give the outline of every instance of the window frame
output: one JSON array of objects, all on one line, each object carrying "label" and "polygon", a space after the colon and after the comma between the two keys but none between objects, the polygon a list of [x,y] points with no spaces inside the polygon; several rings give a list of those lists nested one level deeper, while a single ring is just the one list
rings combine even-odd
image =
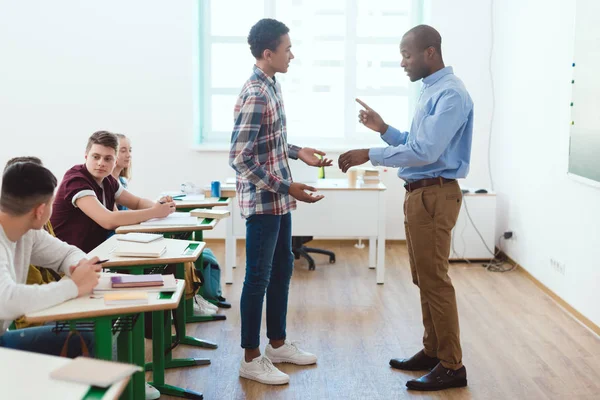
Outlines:
[{"label": "window frame", "polygon": [[[198,99],[198,120],[197,129],[194,133],[195,138],[194,143],[196,148],[212,150],[223,150],[228,148],[229,141],[222,139],[231,135],[231,131],[208,131],[208,127],[212,127],[212,114],[211,105],[213,95],[225,95],[238,96],[240,88],[215,88],[211,87],[212,66],[210,58],[211,46],[216,43],[246,43],[248,37],[242,36],[211,36],[210,5],[212,1],[199,1],[199,34],[198,67],[199,72]],[[392,95],[397,96],[399,92],[391,92],[394,87],[379,89],[357,89],[356,85],[357,75],[356,63],[345,63],[345,93],[343,123],[344,136],[340,138],[329,137],[321,138],[310,137],[300,138],[292,136],[294,143],[302,146],[310,144],[321,148],[333,150],[351,147],[369,147],[382,145],[379,135],[371,136],[356,130],[356,118],[350,118],[356,111],[355,97]],[[398,44],[398,40],[394,38],[375,37],[371,38],[358,38],[354,27],[347,23],[346,30],[344,56],[344,60],[354,60],[357,56],[357,45],[366,44]],[[410,0],[411,4],[408,14],[409,25],[413,26],[424,22],[424,16],[428,0]],[[406,91],[408,110],[408,119],[405,126],[397,127],[401,129],[408,129],[413,111],[418,98],[421,83],[399,88]],[[275,8],[276,0],[264,0],[264,17],[275,18],[276,12]],[[346,19],[356,20],[356,16],[358,0],[347,0],[347,6]],[[316,138],[319,143],[314,143]]]}]

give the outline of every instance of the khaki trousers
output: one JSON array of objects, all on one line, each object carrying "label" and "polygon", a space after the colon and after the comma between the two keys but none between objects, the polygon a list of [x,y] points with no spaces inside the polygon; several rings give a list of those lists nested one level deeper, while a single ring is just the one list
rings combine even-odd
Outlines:
[{"label": "khaki trousers", "polygon": [[448,273],[449,265],[448,261],[451,245],[451,231],[455,225],[462,202],[462,195],[459,184],[455,181],[421,188],[406,193],[404,208],[406,237],[413,283],[419,287],[424,328],[423,344],[425,354],[431,357],[438,357],[444,367],[455,370],[462,367],[462,352],[460,342],[459,321],[454,287]]}]

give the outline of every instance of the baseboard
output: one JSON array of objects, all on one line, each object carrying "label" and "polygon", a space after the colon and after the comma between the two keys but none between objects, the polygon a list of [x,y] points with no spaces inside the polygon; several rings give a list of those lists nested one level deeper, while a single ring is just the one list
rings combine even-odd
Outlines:
[{"label": "baseboard", "polygon": [[503,256],[519,270],[530,280],[557,303],[567,312],[578,321],[599,336],[600,336],[600,327],[582,314],[536,278],[522,266],[516,262],[502,251],[498,255]]},{"label": "baseboard", "polygon": [[[312,244],[340,245],[345,244],[352,244],[356,243],[359,239],[330,239],[316,238],[308,243],[310,243],[309,247],[316,247]],[[224,243],[226,239],[222,238],[205,238],[203,242],[210,243]],[[394,240],[390,240],[386,239],[386,245],[391,244],[405,244],[407,240],[398,239]],[[362,240],[363,244],[368,244],[369,240],[367,238]],[[238,242],[242,242],[246,239],[237,239]]]}]

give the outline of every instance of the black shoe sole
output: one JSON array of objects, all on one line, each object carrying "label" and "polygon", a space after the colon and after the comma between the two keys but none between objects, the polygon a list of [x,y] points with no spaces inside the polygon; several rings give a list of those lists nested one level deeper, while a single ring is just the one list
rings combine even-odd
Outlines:
[{"label": "black shoe sole", "polygon": [[435,387],[427,387],[418,385],[416,386],[410,385],[408,381],[406,385],[408,389],[408,390],[423,391],[438,391],[453,388],[457,388],[466,387],[467,385],[467,379],[460,379],[462,380],[457,380],[450,383],[442,387],[443,386]]}]

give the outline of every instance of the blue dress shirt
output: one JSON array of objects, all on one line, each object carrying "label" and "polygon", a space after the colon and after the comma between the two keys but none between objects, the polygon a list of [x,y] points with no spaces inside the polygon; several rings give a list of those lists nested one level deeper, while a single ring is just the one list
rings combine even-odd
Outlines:
[{"label": "blue dress shirt", "polygon": [[389,146],[369,149],[369,158],[374,166],[380,165],[399,168],[398,176],[409,183],[420,179],[442,177],[450,179],[465,178],[469,170],[473,125],[473,102],[461,80],[454,75],[452,67],[446,67],[423,79],[423,85],[418,103],[409,132],[402,132],[390,126],[381,137]]}]

